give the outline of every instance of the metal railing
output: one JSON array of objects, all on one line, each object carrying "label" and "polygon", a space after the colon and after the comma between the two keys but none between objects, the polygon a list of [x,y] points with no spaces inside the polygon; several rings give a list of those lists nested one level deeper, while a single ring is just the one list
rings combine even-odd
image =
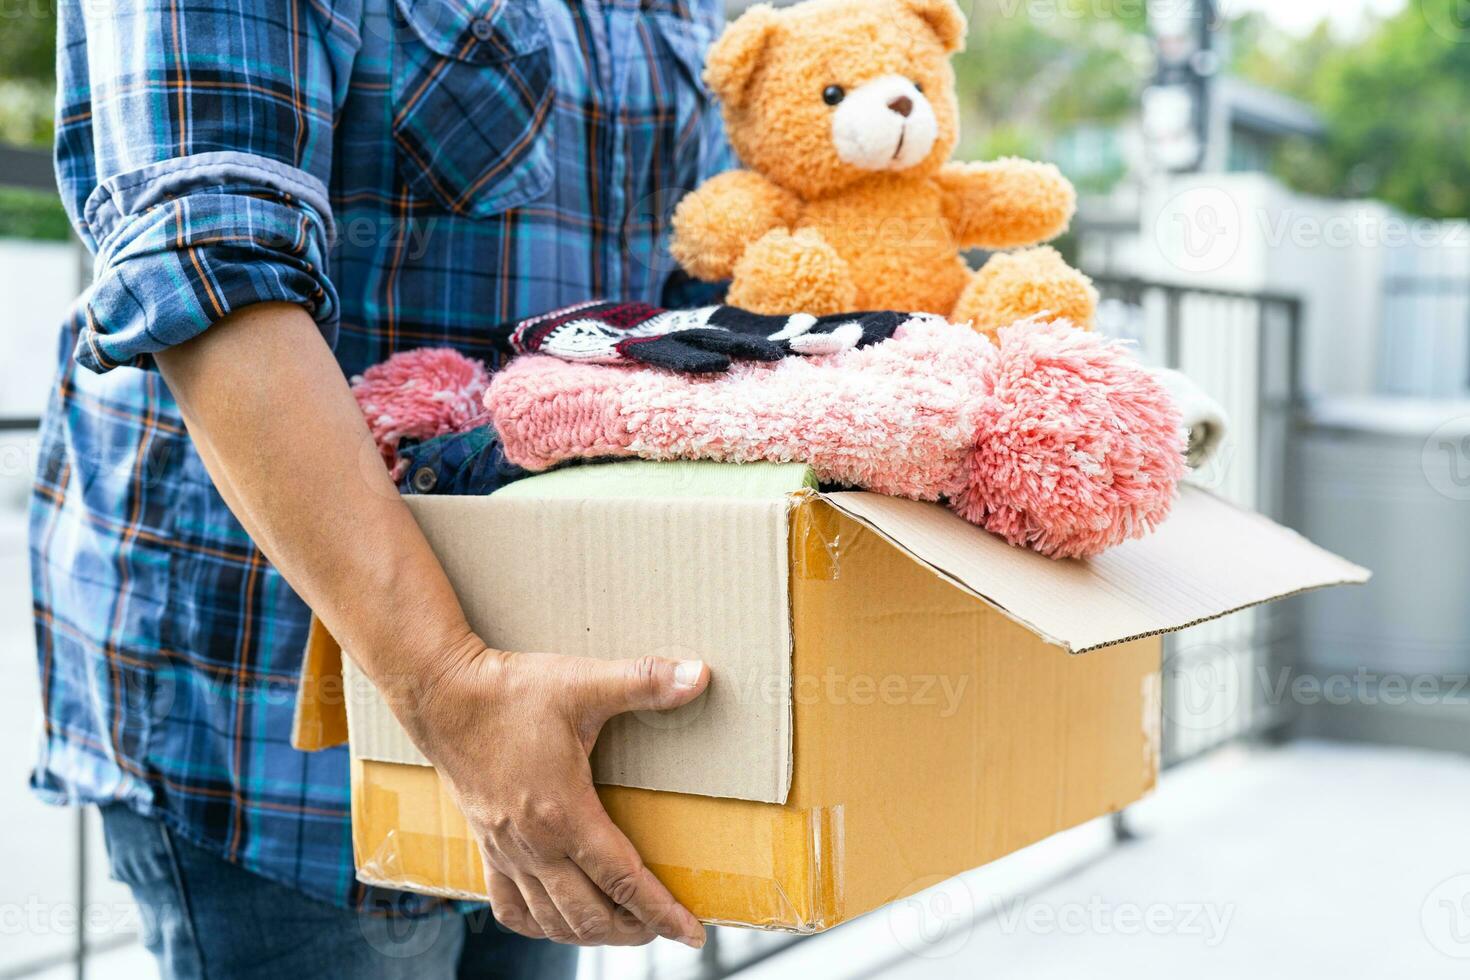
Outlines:
[{"label": "metal railing", "polygon": [[[1218,399],[1231,419],[1231,435],[1217,460],[1194,477],[1195,481],[1241,505],[1282,521],[1286,515],[1285,477],[1292,429],[1301,405],[1303,302],[1296,296],[1144,281],[1136,278],[1099,277],[1096,281],[1103,298],[1102,328],[1137,341],[1147,359],[1184,372]],[[1296,629],[1291,609],[1273,606],[1248,611],[1168,637],[1165,646],[1163,752],[1165,768],[1178,765],[1239,739],[1274,736],[1290,721],[1284,706],[1270,701],[1259,679],[1291,668],[1296,658]]]},{"label": "metal railing", "polygon": [[[51,156],[46,151],[0,144],[0,186],[56,195],[57,187]],[[70,950],[15,964],[0,963],[0,980],[31,976],[71,965],[78,980],[85,978],[89,956],[131,940],[114,938],[96,943],[89,942],[84,917],[78,917],[74,944]],[[75,871],[72,890],[73,908],[88,909],[88,879],[90,871],[90,847],[86,809],[76,807],[74,814]],[[37,417],[10,416],[0,418],[0,431],[17,432],[35,431],[40,424]]]},{"label": "metal railing", "polygon": [[1406,270],[1387,275],[1382,283],[1378,349],[1378,387],[1384,394],[1412,397],[1462,398],[1470,396],[1470,269],[1458,275]]},{"label": "metal railing", "polygon": [[[0,187],[32,191],[57,195],[57,184],[51,154],[42,150],[0,144]],[[35,417],[13,417],[0,417],[0,431],[23,431],[37,428],[40,420]]]}]

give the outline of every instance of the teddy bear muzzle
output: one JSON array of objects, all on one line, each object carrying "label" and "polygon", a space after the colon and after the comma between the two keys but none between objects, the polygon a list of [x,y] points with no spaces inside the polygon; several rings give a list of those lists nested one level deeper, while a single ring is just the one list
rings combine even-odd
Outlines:
[{"label": "teddy bear muzzle", "polygon": [[846,92],[833,113],[832,126],[833,140],[839,160],[870,171],[903,170],[923,162],[933,149],[938,131],[937,121],[932,105],[915,84],[904,76],[888,75],[867,82]]}]

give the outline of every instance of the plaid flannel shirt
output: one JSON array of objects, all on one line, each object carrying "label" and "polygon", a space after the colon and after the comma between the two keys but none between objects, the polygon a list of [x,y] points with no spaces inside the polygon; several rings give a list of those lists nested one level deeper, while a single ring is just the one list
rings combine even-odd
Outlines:
[{"label": "plaid flannel shirt", "polygon": [[299,754],[287,744],[309,612],[229,513],[189,441],[175,404],[151,364],[151,353],[189,339],[232,310],[269,299],[297,303],[311,312],[349,376],[403,348],[443,344],[489,359],[488,326],[599,295],[659,302],[674,270],[665,249],[671,207],[681,193],[731,163],[715,109],[699,79],[704,52],[720,22],[720,0],[124,0],[102,5],[66,0],[61,7],[56,165],[72,223],[96,257],[94,281],[61,331],[58,378],[46,413],[31,519],[34,605],[45,722],[32,784],[42,798],[60,803],[121,801],[237,864],[342,907],[388,900],[400,909],[429,910],[434,904],[356,885],[348,829],[348,768],[344,750]]}]

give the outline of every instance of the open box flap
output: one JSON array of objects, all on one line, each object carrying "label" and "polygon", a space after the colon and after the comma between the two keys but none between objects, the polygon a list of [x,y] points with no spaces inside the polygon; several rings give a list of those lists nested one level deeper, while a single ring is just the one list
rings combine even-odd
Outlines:
[{"label": "open box flap", "polygon": [[1370,573],[1258,514],[1241,509],[1202,489],[1185,485],[1170,517],[1156,532],[1088,560],[1056,561],[1008,544],[940,506],[867,493],[844,492],[825,495],[830,504],[869,527],[949,581],[985,601],[1045,639],[1077,654],[1138,638],[1176,631],[1238,610],[1316,588],[1367,582]]}]

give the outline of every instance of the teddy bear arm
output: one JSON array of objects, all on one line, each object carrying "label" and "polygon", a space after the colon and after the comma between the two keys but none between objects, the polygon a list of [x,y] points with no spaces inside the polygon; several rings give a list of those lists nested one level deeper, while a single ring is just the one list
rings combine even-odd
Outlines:
[{"label": "teddy bear arm", "polygon": [[1076,190],[1054,165],[1015,159],[1005,159],[984,163],[950,163],[936,177],[944,198],[945,213],[962,248],[1008,249],[1032,245],[1050,240],[1066,230],[1076,209]]},{"label": "teddy bear arm", "polygon": [[774,229],[791,227],[800,215],[800,203],[792,194],[752,171],[736,170],[717,175],[681,199],[673,214],[673,235],[669,245],[672,255],[687,272],[699,279],[713,281],[730,278],[747,247]]}]

